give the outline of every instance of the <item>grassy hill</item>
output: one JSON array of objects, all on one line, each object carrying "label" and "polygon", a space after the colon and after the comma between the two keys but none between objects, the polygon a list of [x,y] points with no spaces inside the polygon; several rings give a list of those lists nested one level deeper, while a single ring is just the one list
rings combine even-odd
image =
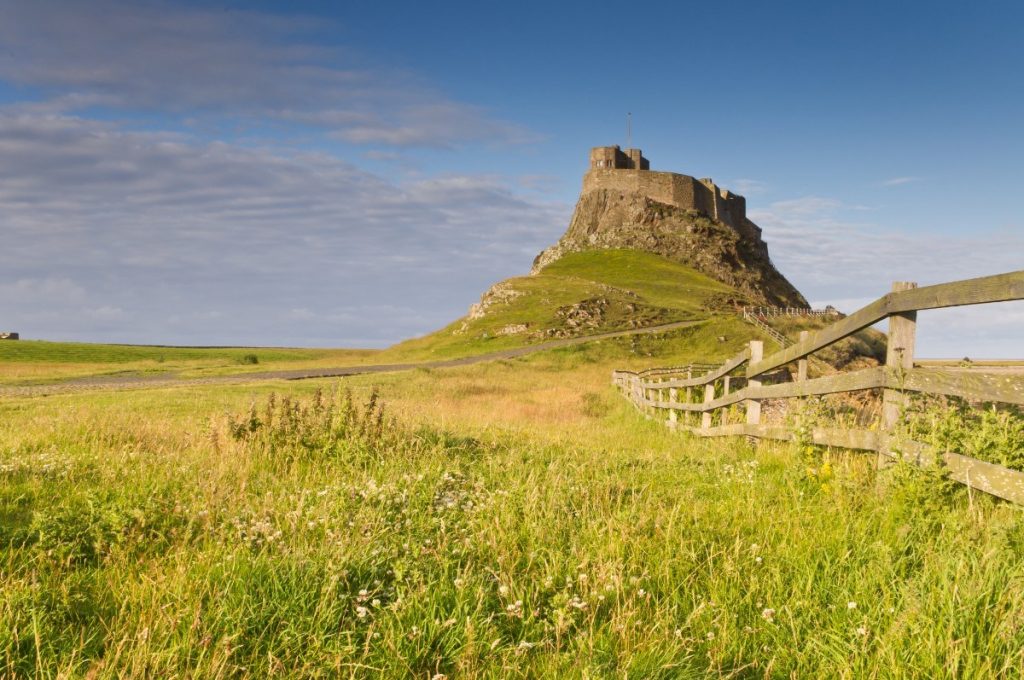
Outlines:
[{"label": "grassy hill", "polygon": [[386,353],[408,359],[430,359],[477,354],[542,342],[551,338],[580,336],[688,320],[709,319],[714,315],[709,311],[715,300],[737,295],[735,290],[688,267],[657,255],[631,250],[603,250],[568,254],[532,276],[513,278],[498,284],[484,295],[478,310],[429,335],[399,343]]}]

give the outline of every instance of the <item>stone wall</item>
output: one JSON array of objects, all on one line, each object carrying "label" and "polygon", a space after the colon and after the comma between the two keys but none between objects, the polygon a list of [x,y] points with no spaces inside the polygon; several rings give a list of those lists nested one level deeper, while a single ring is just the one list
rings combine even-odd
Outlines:
[{"label": "stone wall", "polygon": [[695,210],[727,224],[739,230],[747,227],[745,198],[721,189],[709,178],[700,179],[676,173],[644,170],[610,169],[596,167],[589,170],[583,177],[583,194],[600,189],[642,194],[656,201],[687,210]]},{"label": "stone wall", "polygon": [[590,168],[649,170],[649,161],[644,158],[640,149],[631,148],[624,151],[617,146],[595,147],[591,149],[590,158]]}]

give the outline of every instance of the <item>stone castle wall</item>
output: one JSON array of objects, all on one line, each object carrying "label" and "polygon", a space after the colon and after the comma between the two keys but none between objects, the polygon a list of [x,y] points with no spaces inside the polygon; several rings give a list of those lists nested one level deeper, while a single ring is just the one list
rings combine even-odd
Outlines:
[{"label": "stone castle wall", "polygon": [[601,189],[642,194],[656,201],[687,210],[695,210],[740,230],[747,228],[746,206],[744,197],[722,190],[709,179],[700,179],[676,173],[641,170],[592,168],[584,175],[583,193]]}]

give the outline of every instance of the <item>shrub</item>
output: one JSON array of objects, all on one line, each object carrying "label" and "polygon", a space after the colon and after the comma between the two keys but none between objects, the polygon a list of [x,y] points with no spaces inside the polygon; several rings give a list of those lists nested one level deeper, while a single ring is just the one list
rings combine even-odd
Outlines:
[{"label": "shrub", "polygon": [[228,430],[234,439],[243,440],[259,451],[289,460],[312,455],[331,456],[358,449],[371,452],[380,452],[396,446],[403,437],[394,421],[386,417],[377,391],[373,390],[364,405],[356,405],[349,390],[326,393],[318,389],[309,401],[271,393],[261,411],[254,402],[247,413],[228,417]]}]

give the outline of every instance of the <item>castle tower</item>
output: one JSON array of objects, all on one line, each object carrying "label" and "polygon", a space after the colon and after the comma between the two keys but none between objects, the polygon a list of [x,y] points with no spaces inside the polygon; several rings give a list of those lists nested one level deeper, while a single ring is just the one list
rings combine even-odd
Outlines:
[{"label": "castle tower", "polygon": [[640,149],[627,149],[624,153],[619,146],[594,147],[590,151],[590,169],[621,169],[646,170],[650,169],[649,161],[644,158]]}]

